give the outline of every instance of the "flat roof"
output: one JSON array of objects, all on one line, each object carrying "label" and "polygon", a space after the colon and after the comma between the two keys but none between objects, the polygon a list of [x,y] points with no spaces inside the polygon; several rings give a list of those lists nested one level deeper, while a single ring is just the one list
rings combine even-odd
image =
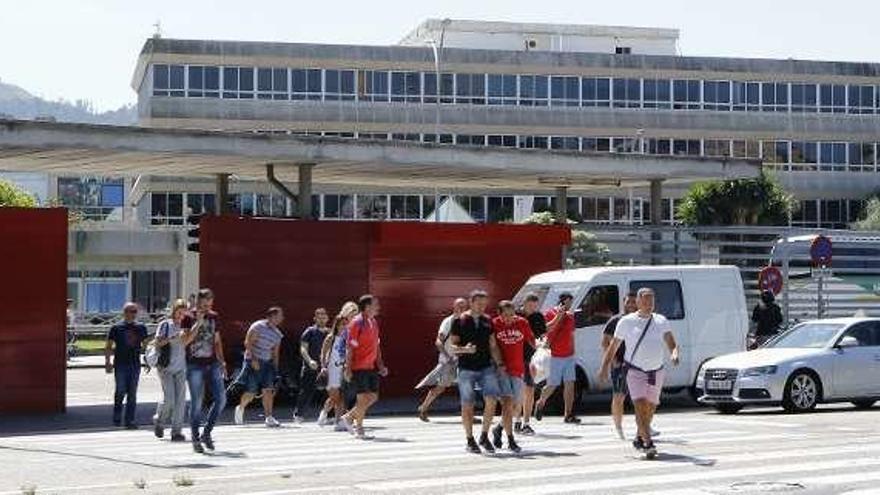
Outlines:
[{"label": "flat roof", "polygon": [[679,36],[679,29],[621,26],[554,23],[533,23],[430,18],[421,23],[403,38],[401,44],[412,43],[422,39],[421,35],[426,32],[431,32],[443,29],[445,23],[445,32],[458,32],[495,34],[500,33],[561,35],[595,37],[616,37],[650,39],[665,39],[676,40]]},{"label": "flat roof", "polygon": [[[639,72],[665,77],[701,77],[706,74],[716,77],[745,80],[755,77],[775,81],[820,80],[875,84],[880,76],[880,63],[748,58],[566,52],[471,49],[443,47],[442,62],[445,70],[454,71],[479,65],[481,72],[502,73],[533,70],[547,71],[557,74],[575,74],[587,70],[592,73],[610,75]],[[137,92],[149,63],[189,63],[193,64],[283,66],[315,64],[319,67],[357,68],[361,65],[375,68],[381,64],[386,70],[407,69],[418,66],[434,70],[433,50],[426,46],[328,44],[150,38],[144,42],[133,76],[132,85]]]},{"label": "flat roof", "polygon": [[530,150],[390,141],[359,140],[311,136],[275,135],[242,132],[98,125],[0,119],[0,170],[15,171],[135,176],[140,175],[195,177],[224,173],[233,174],[243,179],[264,180],[267,164],[275,164],[275,173],[281,180],[296,182],[298,163],[314,163],[313,182],[317,184],[356,186],[463,188],[500,189],[535,191],[565,185],[576,191],[617,185],[632,187],[643,186],[651,180],[660,179],[670,183],[688,183],[708,179],[757,177],[761,169],[761,161],[743,159],[613,154],[547,150]]}]

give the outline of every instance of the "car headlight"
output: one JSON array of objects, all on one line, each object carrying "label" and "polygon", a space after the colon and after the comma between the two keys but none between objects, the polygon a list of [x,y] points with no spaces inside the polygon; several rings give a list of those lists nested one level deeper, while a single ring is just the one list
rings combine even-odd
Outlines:
[{"label": "car headlight", "polygon": [[770,366],[765,366],[749,368],[743,371],[742,376],[747,377],[761,376],[768,375],[774,375],[777,371],[777,366],[772,365]]}]

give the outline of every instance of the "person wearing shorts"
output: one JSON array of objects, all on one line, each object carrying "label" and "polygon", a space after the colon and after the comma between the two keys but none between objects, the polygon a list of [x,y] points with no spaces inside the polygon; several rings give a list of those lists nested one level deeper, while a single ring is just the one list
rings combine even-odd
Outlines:
[{"label": "person wearing shorts", "polygon": [[633,402],[638,430],[637,437],[633,443],[634,447],[652,457],[657,453],[652,439],[651,426],[659,402],[665,376],[664,366],[666,358],[666,350],[670,351],[670,359],[673,365],[678,365],[680,358],[679,349],[673,335],[670,323],[663,315],[654,313],[655,301],[654,291],[646,286],[638,290],[636,301],[638,311],[621,318],[617,325],[612,342],[606,350],[599,376],[602,381],[606,380],[612,362],[620,346],[625,344],[626,348],[624,359],[626,370],[626,382],[630,396]]},{"label": "person wearing shorts", "polygon": [[441,322],[434,345],[438,351],[438,363],[435,367],[415,388],[418,389],[429,385],[433,385],[418,408],[418,418],[424,422],[429,422],[428,411],[433,403],[446,389],[454,384],[456,379],[456,356],[451,352],[449,339],[453,321],[460,317],[462,313],[468,309],[468,301],[463,298],[456,298],[453,303],[452,313]]},{"label": "person wearing shorts", "polygon": [[265,415],[265,426],[270,427],[279,427],[280,423],[275,419],[273,414],[275,383],[278,368],[280,344],[283,338],[283,334],[278,328],[284,318],[282,309],[278,307],[271,307],[266,311],[265,319],[254,322],[249,329],[245,338],[245,353],[241,371],[236,381],[244,387],[245,391],[241,397],[239,405],[235,408],[234,421],[236,425],[243,425],[245,421],[244,416],[246,408],[258,393],[262,393],[262,403]]},{"label": "person wearing shorts", "polygon": [[516,315],[514,304],[508,300],[504,300],[499,303],[499,316],[492,320],[495,340],[502,356],[503,364],[498,370],[498,376],[502,406],[502,423],[492,428],[494,448],[502,448],[502,428],[507,435],[508,449],[514,452],[520,452],[520,448],[515,441],[513,427],[513,418],[516,407],[522,409],[523,379],[525,368],[522,358],[523,354],[523,348],[527,345],[534,347],[535,339],[527,320]]},{"label": "person wearing shorts", "polygon": [[346,373],[355,388],[357,396],[355,407],[340,418],[342,425],[358,439],[366,439],[363,423],[368,410],[378,399],[380,376],[387,376],[388,371],[384,364],[380,347],[379,325],[376,319],[380,309],[379,300],[371,295],[362,295],[358,301],[359,314],[354,318],[349,326],[346,355]]},{"label": "person wearing shorts", "polygon": [[[497,399],[500,393],[496,367],[504,364],[493,333],[491,320],[485,315],[488,297],[484,291],[476,290],[469,295],[470,309],[453,321],[450,337],[452,350],[458,357],[458,383],[461,405],[462,422],[466,436],[466,450],[477,454],[482,453],[481,446],[487,453],[494,453],[494,448],[487,435],[492,424]],[[474,417],[475,388],[478,384],[481,388],[484,404],[481,434],[479,444],[474,440],[472,429]]]},{"label": "person wearing shorts", "polygon": [[546,403],[558,386],[563,385],[564,413],[564,423],[579,424],[580,420],[573,413],[575,390],[576,372],[574,352],[574,338],[575,326],[574,317],[571,311],[573,300],[572,294],[563,291],[559,297],[557,306],[547,311],[544,316],[547,322],[547,340],[550,344],[551,354],[550,372],[540,398],[537,402],[535,416],[537,420],[541,421]]},{"label": "person wearing shorts", "polygon": [[[530,425],[530,420],[535,404],[535,382],[531,367],[531,361],[536,349],[527,345],[524,348],[524,368],[523,383],[524,381],[522,407],[517,409],[517,416],[514,426],[514,432],[532,436],[535,432]],[[536,293],[528,293],[524,299],[521,316],[527,320],[535,339],[539,339],[545,334],[547,329],[544,317],[539,310],[540,298]]]},{"label": "person wearing shorts", "polygon": [[[327,375],[327,398],[319,415],[318,425],[323,426],[335,423],[336,431],[344,431],[345,427],[340,424],[340,417],[346,413],[346,401],[343,393],[344,371],[346,356],[347,329],[351,322],[358,312],[358,307],[356,303],[350,301],[345,303],[333,322],[322,346],[321,355],[322,373]],[[329,419],[329,415],[332,410],[335,415],[335,421]]]},{"label": "person wearing shorts", "polygon": [[[625,344],[620,344],[611,366],[610,374],[612,393],[612,401],[611,410],[616,434],[622,440],[626,439],[622,426],[622,421],[627,390],[626,385],[626,373],[623,365],[624,355],[626,348]],[[607,350],[613,339],[614,333],[621,318],[636,311],[636,294],[632,292],[625,295],[622,313],[611,318],[604,327],[602,345],[603,350]]]}]

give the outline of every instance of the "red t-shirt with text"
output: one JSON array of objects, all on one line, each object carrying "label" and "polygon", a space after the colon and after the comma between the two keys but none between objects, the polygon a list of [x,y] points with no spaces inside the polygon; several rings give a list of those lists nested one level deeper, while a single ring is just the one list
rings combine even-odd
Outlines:
[{"label": "red t-shirt with text", "polygon": [[525,372],[525,366],[523,358],[526,342],[534,342],[534,336],[530,326],[527,320],[521,317],[517,316],[510,322],[506,322],[499,316],[492,320],[494,336],[502,354],[503,360],[507,374],[516,377],[523,377]]},{"label": "red t-shirt with text", "polygon": [[[574,355],[574,340],[575,326],[574,317],[568,311],[552,330],[548,328],[547,338],[550,345],[551,353],[551,357],[558,357],[562,358]],[[545,313],[545,319],[548,324],[556,318],[557,312],[556,308],[552,308]]]},{"label": "red t-shirt with text", "polygon": [[378,357],[379,345],[379,327],[375,318],[366,318],[363,314],[358,314],[349,325],[348,342],[351,348],[351,367],[352,371],[369,371],[376,370],[376,362]]}]

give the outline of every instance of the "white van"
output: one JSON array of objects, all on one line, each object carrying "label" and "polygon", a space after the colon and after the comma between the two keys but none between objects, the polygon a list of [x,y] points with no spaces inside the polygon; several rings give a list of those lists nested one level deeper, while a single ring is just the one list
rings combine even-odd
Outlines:
[{"label": "white van", "polygon": [[575,351],[576,355],[579,398],[585,393],[611,388],[609,382],[599,387],[597,376],[602,356],[601,342],[605,323],[622,309],[622,301],[627,293],[643,287],[650,287],[656,292],[656,311],[669,319],[681,350],[681,364],[677,367],[668,366],[665,388],[674,391],[695,387],[697,374],[702,364],[711,358],[731,353],[745,351],[748,326],[748,315],[741,277],[737,266],[677,266],[602,267],[566,270],[543,273],[532,276],[516,295],[514,301],[519,307],[529,292],[537,294],[541,302],[541,310],[545,311],[556,304],[560,293],[569,292],[574,296],[576,331]]}]

